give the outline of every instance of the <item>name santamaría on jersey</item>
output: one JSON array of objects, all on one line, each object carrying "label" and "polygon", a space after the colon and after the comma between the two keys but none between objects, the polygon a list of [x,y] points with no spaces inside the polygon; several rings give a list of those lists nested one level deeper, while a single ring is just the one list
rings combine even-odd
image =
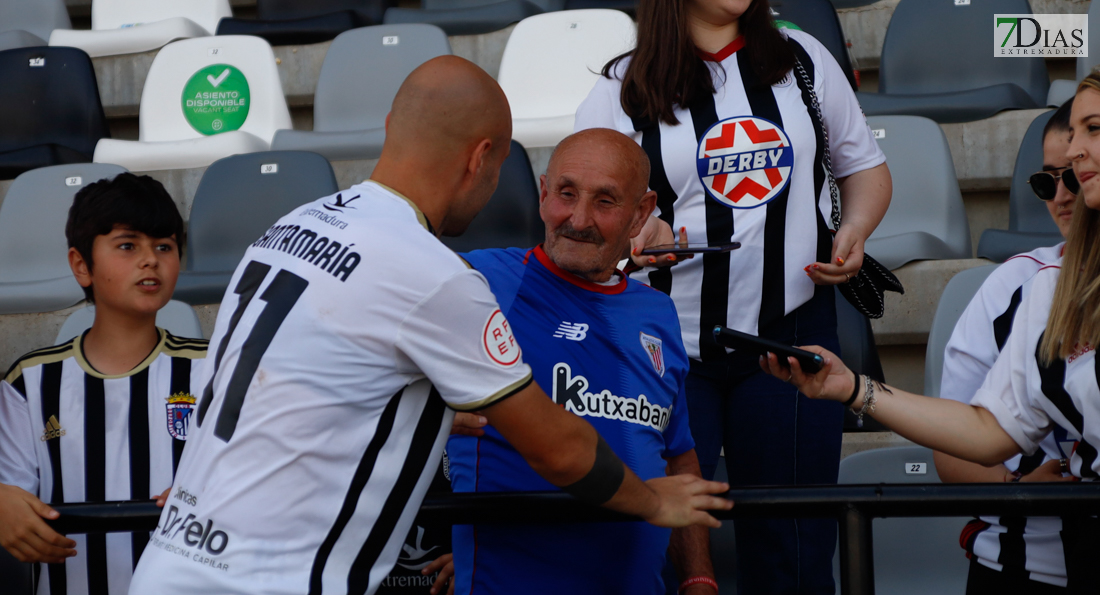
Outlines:
[{"label": "name santamar\u00eda on jersey", "polygon": [[346,281],[361,261],[360,254],[349,249],[355,244],[345,246],[312,230],[296,225],[278,225],[270,227],[261,238],[252,244],[252,246],[280,251],[301,259],[314,265],[342,281]]},{"label": "name santamar\u00eda on jersey", "polygon": [[645,395],[640,395],[636,398],[616,396],[606,389],[598,393],[588,392],[589,382],[583,375],[573,376],[569,364],[559,363],[554,366],[553,393],[553,401],[570,412],[580,416],[595,417],[618,420],[651,427],[663,432],[667,427],[670,419],[671,407],[666,408],[649,402]]}]

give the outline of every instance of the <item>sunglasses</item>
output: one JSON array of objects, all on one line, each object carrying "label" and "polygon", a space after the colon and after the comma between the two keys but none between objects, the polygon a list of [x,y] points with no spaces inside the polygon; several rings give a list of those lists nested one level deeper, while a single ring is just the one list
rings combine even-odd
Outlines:
[{"label": "sunglasses", "polygon": [[1044,201],[1050,201],[1054,199],[1056,194],[1059,179],[1071,193],[1077,194],[1080,189],[1080,185],[1072,169],[1073,168],[1064,168],[1059,175],[1049,171],[1045,171],[1036,173],[1030,176],[1028,183],[1037,197]]}]

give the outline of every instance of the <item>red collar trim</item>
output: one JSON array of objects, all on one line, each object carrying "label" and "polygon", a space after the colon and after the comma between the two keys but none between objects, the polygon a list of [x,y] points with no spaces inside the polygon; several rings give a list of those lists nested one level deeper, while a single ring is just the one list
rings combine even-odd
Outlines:
[{"label": "red collar trim", "polygon": [[619,275],[620,280],[618,284],[604,286],[581,278],[555,265],[545,253],[541,244],[532,249],[528,254],[533,252],[537,260],[548,270],[555,275],[568,282],[576,286],[586,290],[598,293],[612,295],[622,293],[627,288],[627,281],[626,276],[619,271],[614,272]]},{"label": "red collar trim", "polygon": [[712,54],[696,48],[696,52],[699,57],[706,61],[721,62],[745,46],[744,36],[740,35],[716,53]]}]

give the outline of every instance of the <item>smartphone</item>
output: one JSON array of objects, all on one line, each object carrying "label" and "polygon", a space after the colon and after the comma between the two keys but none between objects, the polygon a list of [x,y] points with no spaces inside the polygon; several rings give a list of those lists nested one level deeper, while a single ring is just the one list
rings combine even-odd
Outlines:
[{"label": "smartphone", "polygon": [[786,367],[787,363],[787,357],[793,357],[797,359],[803,371],[807,373],[814,374],[821,370],[824,364],[824,359],[819,355],[805,350],[799,349],[776,342],[730,329],[720,325],[714,327],[713,333],[719,345],[741,351],[766,356],[768,352],[776,354],[780,364]]},{"label": "smartphone", "polygon": [[690,243],[685,246],[678,244],[668,244],[652,246],[641,251],[640,255],[653,255],[672,254],[676,255],[697,254],[724,253],[740,248],[741,242],[731,242],[729,243],[713,245],[703,244],[692,244]]}]

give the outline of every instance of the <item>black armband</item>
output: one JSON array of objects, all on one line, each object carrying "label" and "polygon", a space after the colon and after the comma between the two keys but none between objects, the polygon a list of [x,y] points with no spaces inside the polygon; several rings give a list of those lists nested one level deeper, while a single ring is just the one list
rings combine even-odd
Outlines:
[{"label": "black armband", "polygon": [[562,486],[562,490],[583,501],[597,505],[602,505],[613,497],[625,479],[625,471],[624,464],[602,437],[598,435],[595,460],[593,466],[583,478],[567,486]]}]

